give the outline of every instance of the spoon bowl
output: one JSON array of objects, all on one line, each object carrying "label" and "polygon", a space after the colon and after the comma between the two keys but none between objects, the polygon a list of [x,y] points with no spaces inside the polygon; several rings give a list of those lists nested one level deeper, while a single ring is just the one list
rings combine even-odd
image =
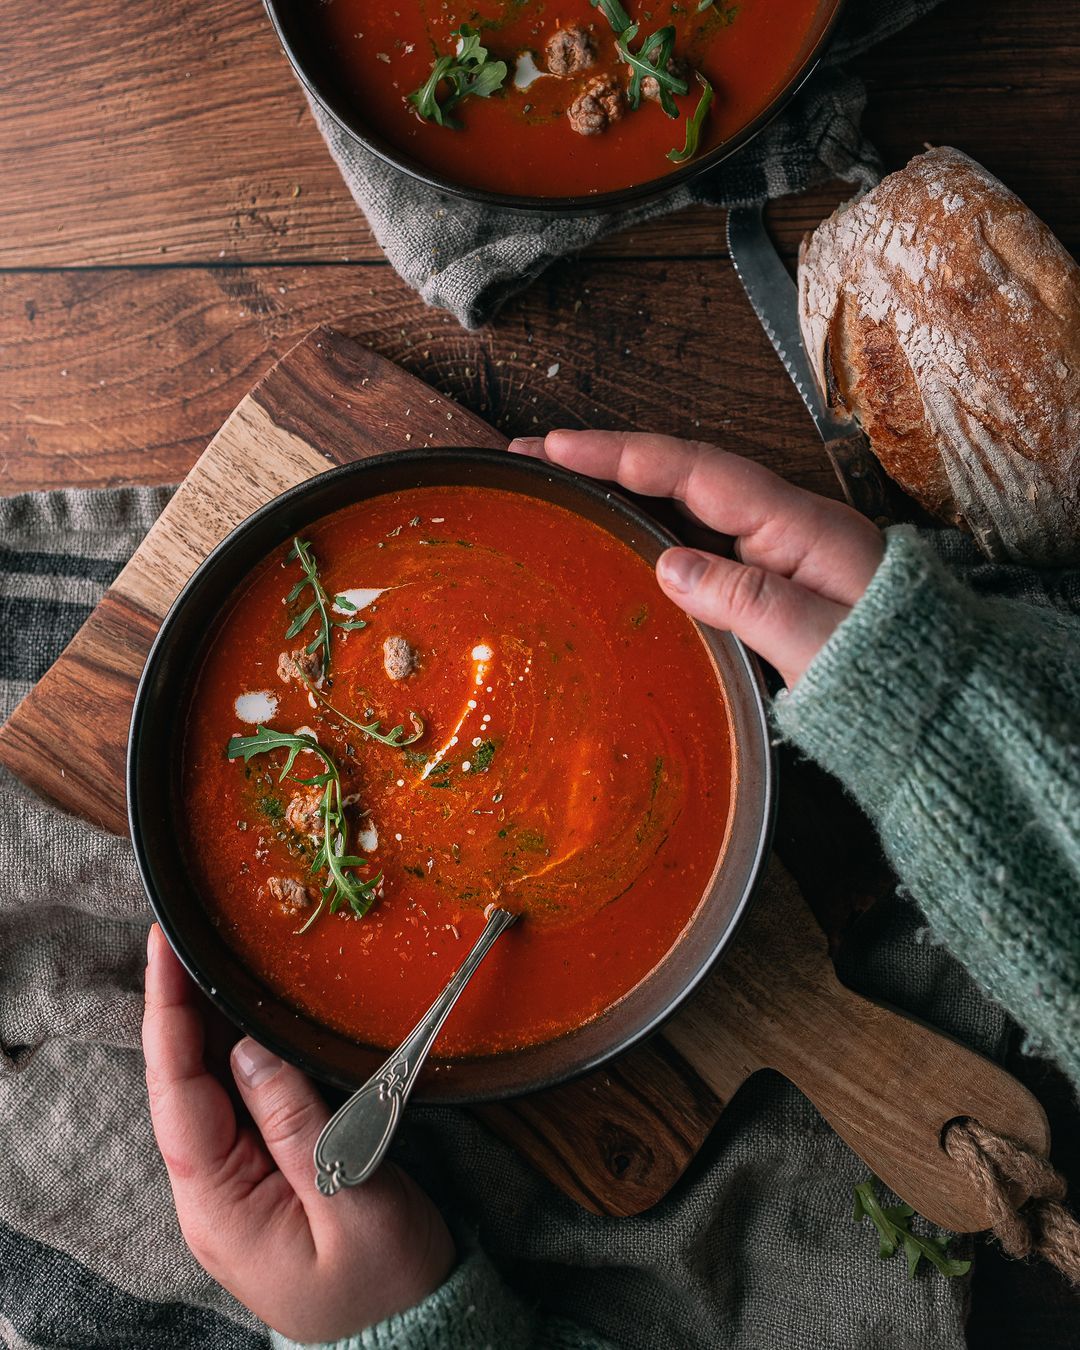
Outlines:
[{"label": "spoon bowl", "polygon": [[343,1187],[361,1185],[375,1172],[390,1147],[406,1103],[441,1027],[471,978],[498,937],[515,922],[517,916],[502,908],[494,908],[488,915],[486,924],[469,954],[416,1026],[369,1080],[335,1114],[321,1132],[314,1151],[317,1188],[327,1197]]}]

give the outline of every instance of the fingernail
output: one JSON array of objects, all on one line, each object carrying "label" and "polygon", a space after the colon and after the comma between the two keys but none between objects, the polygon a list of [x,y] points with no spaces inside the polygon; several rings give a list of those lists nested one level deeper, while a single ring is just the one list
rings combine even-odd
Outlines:
[{"label": "fingernail", "polygon": [[148,967],[150,965],[153,957],[155,945],[155,933],[156,925],[152,924],[147,935],[147,945],[146,962]]},{"label": "fingernail", "polygon": [[659,564],[659,572],[661,580],[671,590],[683,593],[693,592],[708,564],[700,554],[688,549],[671,549],[662,555]]},{"label": "fingernail", "polygon": [[283,1065],[284,1061],[248,1036],[237,1043],[232,1052],[233,1063],[238,1077],[250,1088],[257,1088],[274,1075]]},{"label": "fingernail", "polygon": [[507,448],[510,453],[538,457],[543,456],[545,438],[537,436],[516,437],[510,442]]}]

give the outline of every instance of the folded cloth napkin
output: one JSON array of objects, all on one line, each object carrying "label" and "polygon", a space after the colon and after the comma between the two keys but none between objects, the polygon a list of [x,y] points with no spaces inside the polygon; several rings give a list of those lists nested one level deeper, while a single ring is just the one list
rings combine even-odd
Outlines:
[{"label": "folded cloth napkin", "polygon": [[865,189],[878,180],[880,169],[877,153],[859,130],[866,92],[861,81],[844,70],[844,63],[931,10],[939,0],[850,0],[847,13],[822,65],[792,103],[755,140],[708,175],[624,211],[568,216],[501,210],[441,194],[413,180],[368,152],[315,102],[312,112],[350,191],[395,270],[427,303],[449,311],[466,327],[476,327],[491,318],[506,299],[523,289],[553,261],[608,235],[700,202],[720,207],[766,200],[800,191],[817,181],[837,176]]},{"label": "folded cloth napkin", "polygon": [[[148,912],[127,844],[43,803],[0,769],[0,1343],[20,1347],[252,1350],[268,1345],[265,1330],[195,1264],[181,1238],[148,1117],[138,1037]],[[911,1282],[902,1261],[879,1262],[874,1233],[850,1220],[852,1187],[867,1171],[798,1092],[772,1073],[754,1078],[727,1109],[688,1176],[662,1204],[638,1218],[616,1221],[590,1217],[462,1110],[410,1109],[397,1156],[479,1240],[514,1287],[552,1312],[598,1329],[621,1347],[750,1350],[778,1343],[792,1350],[893,1350],[898,1347],[962,1350],[968,1281],[924,1276]],[[55,658],[168,498],[166,489],[37,494],[0,502],[0,720]],[[899,899],[870,913],[845,946],[843,977],[863,991],[909,1010],[990,1054],[1001,1053],[1006,1022],[943,949],[926,942],[915,908]],[[953,1251],[970,1256],[971,1240],[959,1239]]]}]

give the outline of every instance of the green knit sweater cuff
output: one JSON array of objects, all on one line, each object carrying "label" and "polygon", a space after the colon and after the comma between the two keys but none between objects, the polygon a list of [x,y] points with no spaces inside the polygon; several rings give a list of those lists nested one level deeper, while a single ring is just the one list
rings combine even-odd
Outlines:
[{"label": "green knit sweater cuff", "polygon": [[[479,1249],[467,1257],[439,1288],[415,1306],[340,1341],[304,1346],[272,1331],[271,1339],[274,1350],[451,1350],[459,1350],[518,1343],[512,1339],[515,1330],[525,1331],[521,1306]],[[526,1332],[519,1343],[528,1344]]]},{"label": "green knit sweater cuff", "polygon": [[953,577],[912,530],[900,527],[889,532],[885,556],[868,589],[790,693],[777,699],[773,713],[781,734],[839,778],[871,817],[900,879],[920,905],[936,934],[995,998],[1080,1082],[1080,757],[1080,680],[1075,655],[1080,626],[1074,617],[1047,607],[974,594]]},{"label": "green knit sweater cuff", "polygon": [[774,703],[774,719],[782,735],[843,780],[868,811],[879,818],[886,810],[899,776],[893,767],[913,762],[938,716],[942,700],[949,697],[962,672],[967,646],[964,630],[970,622],[971,598],[911,528],[904,526],[887,531],[885,556],[863,597],[844,620],[790,693],[780,693]]},{"label": "green knit sweater cuff", "polygon": [[340,1341],[303,1346],[271,1330],[273,1350],[492,1350],[513,1347],[523,1349],[532,1346],[553,1350],[612,1350],[604,1340],[557,1318],[542,1318],[529,1310],[507,1286],[481,1250],[474,1250],[436,1291],[415,1306]]}]

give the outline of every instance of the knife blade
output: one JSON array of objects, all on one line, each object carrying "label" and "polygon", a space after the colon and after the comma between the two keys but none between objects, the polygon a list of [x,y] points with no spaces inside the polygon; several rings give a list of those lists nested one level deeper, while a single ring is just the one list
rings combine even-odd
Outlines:
[{"label": "knife blade", "polygon": [[754,311],[815,424],[847,502],[871,518],[885,524],[897,517],[890,483],[870,449],[867,438],[855,422],[838,417],[827,407],[814,377],[803,345],[798,318],[798,298],[796,285],[767,233],[762,205],[730,208],[727,220],[727,240],[733,267]]}]

